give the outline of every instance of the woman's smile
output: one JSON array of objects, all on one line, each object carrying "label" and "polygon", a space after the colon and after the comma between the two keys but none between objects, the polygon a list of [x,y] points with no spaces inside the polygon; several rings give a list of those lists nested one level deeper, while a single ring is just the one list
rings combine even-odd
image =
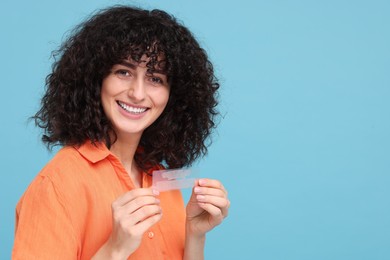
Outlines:
[{"label": "woman's smile", "polygon": [[118,106],[127,112],[133,114],[141,114],[147,111],[149,109],[146,107],[135,106],[133,105],[127,104],[121,101],[117,101]]}]

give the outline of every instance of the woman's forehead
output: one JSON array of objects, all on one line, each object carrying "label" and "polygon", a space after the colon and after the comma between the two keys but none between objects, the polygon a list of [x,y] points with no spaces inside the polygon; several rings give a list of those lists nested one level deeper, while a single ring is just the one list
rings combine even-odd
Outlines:
[{"label": "woman's forehead", "polygon": [[146,53],[139,57],[134,57],[131,55],[125,59],[124,59],[119,63],[130,67],[142,66],[140,67],[148,67],[155,72],[166,73],[166,65],[165,55],[162,53],[155,55],[150,55]]}]

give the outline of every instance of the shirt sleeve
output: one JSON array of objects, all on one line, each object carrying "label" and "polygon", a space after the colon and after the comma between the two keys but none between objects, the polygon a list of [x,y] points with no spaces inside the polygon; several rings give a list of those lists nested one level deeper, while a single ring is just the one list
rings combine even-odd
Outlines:
[{"label": "shirt sleeve", "polygon": [[78,259],[78,245],[74,230],[67,205],[60,191],[47,176],[40,176],[31,184],[17,206],[16,211],[16,224],[14,246],[12,256],[12,260],[23,259],[38,259],[42,260],[49,259]]}]

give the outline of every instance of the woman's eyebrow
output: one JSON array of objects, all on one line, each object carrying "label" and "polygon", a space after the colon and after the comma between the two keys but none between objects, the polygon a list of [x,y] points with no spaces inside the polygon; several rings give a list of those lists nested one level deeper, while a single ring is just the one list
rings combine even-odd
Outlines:
[{"label": "woman's eyebrow", "polygon": [[135,69],[137,65],[136,65],[125,60],[120,63],[119,64],[127,67],[133,69]]},{"label": "woman's eyebrow", "polygon": [[167,72],[165,70],[161,70],[153,69],[155,70],[151,70],[152,74],[156,74],[167,75]]},{"label": "woman's eyebrow", "polygon": [[[126,60],[123,60],[119,65],[125,66],[131,69],[137,69],[135,68],[139,65],[130,62]],[[153,74],[155,73],[164,75],[168,75],[167,74],[166,70],[162,69],[148,69],[149,72]]]}]

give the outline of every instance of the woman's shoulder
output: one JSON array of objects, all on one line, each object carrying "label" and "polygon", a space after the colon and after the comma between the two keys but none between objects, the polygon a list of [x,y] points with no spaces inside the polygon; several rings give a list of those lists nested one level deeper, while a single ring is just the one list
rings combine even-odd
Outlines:
[{"label": "woman's shoulder", "polygon": [[86,144],[79,146],[66,146],[60,149],[54,156],[42,169],[38,174],[38,178],[49,178],[54,185],[67,186],[74,186],[79,184],[82,185],[90,181],[99,169],[98,162],[93,160],[100,155],[100,160],[105,159],[104,155],[101,155],[103,149],[96,148],[95,150],[92,148],[86,148]]},{"label": "woman's shoulder", "polygon": [[44,166],[39,174],[40,176],[45,177],[53,178],[57,174],[73,174],[75,168],[79,167],[85,163],[85,159],[80,155],[75,147],[71,146],[67,146],[60,149],[46,165]]},{"label": "woman's shoulder", "polygon": [[21,207],[23,201],[28,200],[34,200],[34,198],[41,197],[49,198],[61,197],[69,184],[75,180],[74,176],[76,175],[72,169],[78,161],[78,157],[77,152],[74,148],[70,147],[64,147],[57,152],[54,156],[42,169],[35,177],[29,185],[27,189],[21,199],[19,203],[18,207]]},{"label": "woman's shoulder", "polygon": [[[89,187],[93,186],[94,175],[97,173],[96,166],[83,156],[83,155],[79,150],[80,147],[72,146],[65,146],[58,151],[54,156],[41,170],[35,177],[30,184],[25,193],[31,198],[31,194],[44,194],[50,191],[53,197],[57,197],[61,201],[72,201],[81,194]],[[80,196],[78,199],[81,200]]]}]

